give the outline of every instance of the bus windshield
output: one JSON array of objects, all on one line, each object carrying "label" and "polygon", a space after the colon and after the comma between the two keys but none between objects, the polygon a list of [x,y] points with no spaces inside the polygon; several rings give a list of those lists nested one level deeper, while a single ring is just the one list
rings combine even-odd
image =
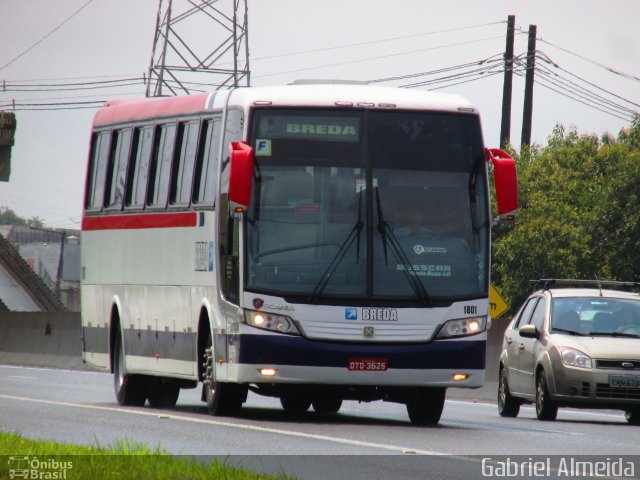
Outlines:
[{"label": "bus windshield", "polygon": [[255,292],[320,299],[401,300],[426,303],[433,301],[484,297],[487,293],[487,261],[489,220],[483,150],[478,116],[428,112],[295,110],[265,110],[254,111],[251,137],[256,166],[252,204],[247,215],[246,254],[246,289]]}]

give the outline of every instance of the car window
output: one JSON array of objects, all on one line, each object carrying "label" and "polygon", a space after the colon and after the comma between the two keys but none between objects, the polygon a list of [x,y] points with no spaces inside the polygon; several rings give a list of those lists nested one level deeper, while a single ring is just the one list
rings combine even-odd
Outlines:
[{"label": "car window", "polygon": [[546,302],[543,297],[537,304],[535,309],[532,315],[529,323],[533,325],[541,332],[544,323]]},{"label": "car window", "polygon": [[517,329],[522,326],[528,324],[532,313],[539,298],[537,297],[531,297],[528,301],[521,314],[514,328]]}]

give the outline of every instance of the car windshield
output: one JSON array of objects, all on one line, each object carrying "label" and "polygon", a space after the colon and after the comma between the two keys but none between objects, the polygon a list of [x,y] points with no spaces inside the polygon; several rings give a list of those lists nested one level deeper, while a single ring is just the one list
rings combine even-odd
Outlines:
[{"label": "car windshield", "polygon": [[312,301],[329,297],[401,299],[428,304],[434,299],[479,298],[486,295],[486,281],[489,217],[486,196],[486,179],[479,122],[476,116],[421,112],[304,111],[298,110],[258,110],[254,113],[252,135],[256,167],[254,192],[247,220],[247,289],[275,294],[303,296]]},{"label": "car windshield", "polygon": [[561,333],[574,333],[597,336],[628,336],[633,337],[640,336],[640,300],[635,300],[601,297],[565,297],[563,298],[554,298],[551,323],[552,330]]}]

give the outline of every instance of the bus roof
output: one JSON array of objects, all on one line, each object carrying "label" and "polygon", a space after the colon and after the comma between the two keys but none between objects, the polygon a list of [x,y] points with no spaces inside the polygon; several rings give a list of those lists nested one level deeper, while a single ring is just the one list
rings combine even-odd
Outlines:
[{"label": "bus roof", "polygon": [[351,108],[370,108],[478,113],[474,105],[462,97],[456,95],[392,87],[384,87],[340,82],[328,83],[304,83],[264,87],[244,87],[231,90],[219,90],[215,92],[172,97],[147,98],[134,100],[116,100],[105,103],[97,112],[94,119],[94,128],[112,124],[125,123],[137,120],[195,114],[209,110],[218,110],[225,106],[247,108],[251,106],[288,107]]},{"label": "bus roof", "polygon": [[370,108],[389,108],[446,111],[457,112],[461,110],[470,113],[477,113],[474,105],[462,97],[455,95],[392,87],[385,87],[357,84],[335,83],[306,83],[281,86],[247,88],[234,90],[229,101],[229,106],[256,105],[267,104],[274,107],[308,107],[313,106],[330,108],[341,107]]},{"label": "bus roof", "polygon": [[115,100],[106,102],[97,112],[94,118],[94,128],[107,125],[151,118],[159,118],[172,116],[182,114],[194,114],[206,110],[207,100],[212,94],[208,93],[171,97],[162,97],[146,98],[131,100]]}]

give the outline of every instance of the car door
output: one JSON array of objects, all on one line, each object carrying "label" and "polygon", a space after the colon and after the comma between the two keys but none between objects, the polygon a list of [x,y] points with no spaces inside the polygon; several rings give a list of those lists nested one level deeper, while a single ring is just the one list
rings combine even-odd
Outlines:
[{"label": "car door", "polygon": [[521,337],[518,332],[520,327],[529,323],[532,314],[540,297],[531,297],[522,309],[520,316],[511,328],[507,329],[505,336],[506,349],[508,354],[506,365],[509,383],[509,387],[512,393],[521,393],[524,386],[524,382],[523,375],[520,369]]},{"label": "car door", "polygon": [[[529,338],[520,336],[519,355],[520,360],[519,365],[522,393],[526,395],[535,395],[535,372],[537,355],[540,348],[540,338]],[[545,298],[540,298],[529,320],[529,324],[534,325],[538,331],[542,335],[545,318],[546,306],[546,302]]]}]

